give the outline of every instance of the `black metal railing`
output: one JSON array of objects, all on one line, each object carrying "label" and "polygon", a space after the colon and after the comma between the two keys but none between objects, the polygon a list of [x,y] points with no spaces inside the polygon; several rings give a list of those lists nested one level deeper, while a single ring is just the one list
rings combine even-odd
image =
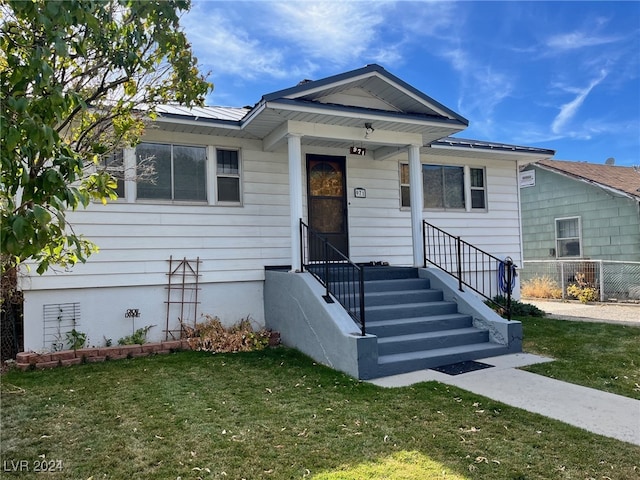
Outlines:
[{"label": "black metal railing", "polygon": [[459,290],[463,292],[463,285],[467,286],[498,307],[506,318],[511,321],[511,310],[512,296],[517,267],[509,257],[502,260],[464,241],[458,236],[454,236],[437,227],[423,221],[423,236],[425,260],[425,264],[431,263],[457,279]]},{"label": "black metal railing", "polygon": [[337,299],[347,312],[360,327],[362,336],[366,335],[365,322],[364,285],[364,274],[363,267],[357,265],[330,243],[318,232],[312,229],[301,220],[300,225],[300,234],[301,242],[300,246],[302,266],[318,280],[325,288],[326,292],[323,298],[329,303],[333,303],[333,298]]}]

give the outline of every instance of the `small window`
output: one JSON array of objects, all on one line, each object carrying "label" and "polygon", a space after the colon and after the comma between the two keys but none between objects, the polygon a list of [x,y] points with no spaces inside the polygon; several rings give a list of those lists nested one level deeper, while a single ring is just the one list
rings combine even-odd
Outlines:
[{"label": "small window", "polygon": [[471,209],[486,209],[486,191],[484,169],[482,168],[470,168]]},{"label": "small window", "polygon": [[556,219],[556,249],[558,258],[567,257],[581,257],[581,231],[580,218],[578,217],[570,218]]},{"label": "small window", "polygon": [[401,207],[410,207],[410,187],[409,172],[409,168],[408,164],[400,164],[400,187]]},{"label": "small window", "polygon": [[[181,201],[207,201],[206,184],[206,165],[207,161],[206,148],[197,146],[188,146],[148,143],[140,143],[136,149],[136,153],[139,178],[137,186],[137,198],[142,199]],[[145,169],[145,174],[141,174],[140,169]],[[150,174],[147,170],[152,169]]]},{"label": "small window", "polygon": [[217,149],[217,156],[216,177],[217,187],[217,202],[223,202],[240,203],[240,171],[239,152],[236,150],[229,150]]},{"label": "small window", "polygon": [[124,157],[122,148],[110,153],[102,156],[100,160],[100,167],[115,178],[117,182],[116,192],[119,198],[124,198],[125,193],[124,190]]}]

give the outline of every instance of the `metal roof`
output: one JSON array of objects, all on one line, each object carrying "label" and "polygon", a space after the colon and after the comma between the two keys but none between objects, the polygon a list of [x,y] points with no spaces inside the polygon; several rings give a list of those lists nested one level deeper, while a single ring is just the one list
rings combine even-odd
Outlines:
[{"label": "metal roof", "polygon": [[553,150],[527,146],[522,146],[510,144],[491,142],[476,140],[451,137],[446,137],[432,142],[431,146],[438,147],[466,148],[467,149],[491,151],[497,151],[513,153],[530,153],[536,155],[544,155],[553,156],[556,152]]},{"label": "metal roof", "polygon": [[241,108],[235,107],[209,106],[199,107],[187,107],[180,105],[167,104],[157,106],[156,111],[160,114],[170,116],[180,116],[195,119],[203,119],[229,121],[239,121],[246,116],[250,109],[245,107]]},{"label": "metal roof", "polygon": [[[164,130],[177,132],[234,137],[262,140],[287,121],[347,127],[364,127],[365,122],[372,123],[376,130],[421,135],[423,147],[447,149],[447,155],[468,155],[470,150],[476,155],[495,158],[501,154],[510,154],[517,160],[526,157],[533,161],[552,156],[555,152],[551,150],[450,137],[468,126],[468,120],[386,71],[383,67],[373,64],[362,68],[314,81],[305,81],[293,87],[267,94],[253,107],[228,107],[212,106],[188,108],[180,105],[163,105],[156,108],[159,115],[158,122]],[[343,140],[305,136],[303,144],[324,147],[347,147],[354,143]],[[373,151],[386,146],[363,139],[362,144]]]}]

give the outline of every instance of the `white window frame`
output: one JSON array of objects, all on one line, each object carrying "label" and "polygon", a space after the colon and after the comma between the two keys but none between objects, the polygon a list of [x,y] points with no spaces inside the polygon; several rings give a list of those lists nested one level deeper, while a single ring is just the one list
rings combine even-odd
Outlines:
[{"label": "white window frame", "polygon": [[402,196],[403,187],[409,193],[408,198],[410,202],[410,183],[402,183],[402,170],[405,166],[407,170],[407,177],[409,174],[409,164],[405,162],[399,162],[399,173],[398,171],[400,186],[400,199],[399,197],[400,208],[408,210],[410,209],[410,205],[403,205],[403,194]]},{"label": "white window frame", "polygon": [[[583,246],[582,233],[581,216],[573,216],[571,217],[560,217],[554,219],[555,241],[556,258],[560,259],[567,258],[582,258],[583,254]],[[564,237],[560,238],[558,235],[559,232],[558,221],[577,220],[578,226],[577,224],[578,233],[578,237]],[[579,243],[579,253],[577,256],[573,255],[560,255],[559,240],[569,240],[571,239],[577,239]]]},{"label": "white window frame", "polygon": [[[208,145],[174,142],[168,142],[144,140],[139,143],[144,143],[160,145],[166,145],[170,146],[173,153],[173,146],[186,147],[205,148],[205,194],[206,198],[201,200],[179,200],[164,198],[138,198],[137,180],[134,178],[132,181],[133,185],[128,189],[126,184],[130,182],[125,182],[125,197],[130,194],[133,202],[141,203],[162,204],[191,205],[205,205],[210,204],[209,184],[208,186],[211,158]],[[133,170],[137,175],[137,151],[135,147],[128,162],[132,162]],[[175,178],[174,177],[174,166],[172,157],[171,168],[171,187],[173,192]],[[128,166],[127,158],[125,155],[125,168]]]},{"label": "white window frame", "polygon": [[[238,148],[217,146],[219,147],[212,147],[212,166],[211,170],[212,188],[210,189],[212,202],[209,202],[217,205],[232,206],[243,206],[243,178],[242,151]],[[222,201],[218,200],[218,178],[238,178],[238,189],[239,197],[238,201]],[[237,153],[238,159],[238,174],[218,173],[218,151],[233,151]]]},{"label": "white window frame", "polygon": [[[486,212],[488,209],[487,180],[486,169],[485,167],[469,166],[465,166],[465,181],[469,184],[468,189],[465,185],[465,193],[469,192],[465,199],[468,199],[467,211],[482,212]],[[471,170],[482,170],[483,183],[483,187],[479,187],[471,185]],[[484,199],[484,207],[473,207],[472,196],[472,191],[482,191]]]},{"label": "white window frame", "polygon": [[[118,175],[113,175],[117,182],[118,186],[115,190],[121,189],[122,194],[118,194],[117,199],[113,200],[109,199],[109,202],[125,202],[127,193],[126,188],[126,183],[124,177],[124,173],[126,170],[126,160],[127,148],[120,148],[106,155],[101,155],[98,160],[97,164],[92,165],[91,170],[92,173],[100,171],[106,171],[110,173],[114,171],[118,171]],[[111,167],[107,165],[107,160],[118,154],[121,156],[122,162],[122,167]],[[101,201],[96,199],[92,199],[92,202],[101,203]]]},{"label": "white window frame", "polygon": [[[447,166],[463,168],[464,208],[443,208],[423,207],[423,211],[441,211],[460,212],[464,211],[481,213],[488,212],[489,206],[486,168],[483,166],[458,165],[444,164],[425,162],[421,162],[421,174],[423,165]],[[399,182],[399,192],[400,196],[399,201],[401,210],[409,210],[411,205],[402,205],[403,198],[402,193],[403,188],[410,189],[409,183],[402,183],[402,169],[405,165],[408,169],[408,162],[401,161],[399,164],[398,176]],[[482,190],[484,193],[484,198],[485,206],[482,208],[473,208],[472,204],[471,193],[472,190]],[[471,187],[471,169],[475,169],[482,170],[483,174],[484,187]]]}]

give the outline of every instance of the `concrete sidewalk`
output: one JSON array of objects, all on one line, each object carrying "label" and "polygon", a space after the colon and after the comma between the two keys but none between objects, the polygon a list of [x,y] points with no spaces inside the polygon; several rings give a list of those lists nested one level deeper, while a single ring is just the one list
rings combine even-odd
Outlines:
[{"label": "concrete sidewalk", "polygon": [[431,370],[425,370],[376,379],[370,382],[383,387],[400,387],[427,381],[436,381],[461,388],[506,404],[562,421],[597,434],[613,438],[640,446],[640,401],[590,388],[568,383],[517,369],[520,367],[553,360],[531,354],[520,353],[477,360],[494,367],[453,376]]}]

